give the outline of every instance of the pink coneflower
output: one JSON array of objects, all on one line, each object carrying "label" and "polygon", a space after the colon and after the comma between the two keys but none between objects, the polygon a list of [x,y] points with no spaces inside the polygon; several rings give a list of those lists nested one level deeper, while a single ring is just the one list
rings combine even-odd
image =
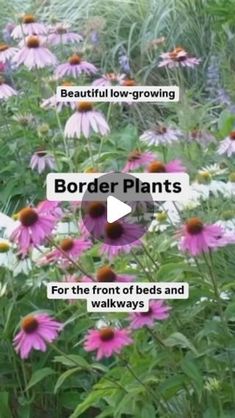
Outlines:
[{"label": "pink coneflower", "polygon": [[55,225],[55,218],[49,214],[45,214],[41,208],[26,207],[19,212],[17,217],[19,224],[16,228],[11,234],[10,239],[16,243],[20,248],[21,254],[26,254],[31,247],[37,246],[42,244],[45,240],[51,233]]},{"label": "pink coneflower", "polygon": [[130,275],[116,273],[109,265],[105,265],[103,266],[97,270],[96,275],[96,281],[99,282],[103,283],[120,282],[130,282],[134,280],[135,278],[134,276]]},{"label": "pink coneflower", "polygon": [[43,68],[47,66],[55,66],[57,61],[55,55],[43,46],[41,39],[37,36],[32,35],[32,36],[27,37],[25,46],[19,50],[13,58],[12,61],[17,67],[23,64],[29,69],[38,68]]},{"label": "pink coneflower", "polygon": [[[55,93],[54,95],[53,95],[47,99],[45,99],[42,101],[41,108],[47,109],[51,109],[51,108],[55,109],[59,112],[65,107],[70,107],[73,111],[76,107],[76,103],[74,102],[64,102],[58,101],[57,96]],[[65,86],[66,87],[70,86],[74,86],[74,83],[72,83],[69,81],[63,81],[61,84],[61,86]]]},{"label": "pink coneflower", "polygon": [[86,235],[92,234],[98,239],[103,235],[104,231],[104,227],[107,222],[107,211],[105,202],[100,202],[96,201],[94,202],[89,202],[88,201],[86,205],[84,205],[85,209],[85,214],[82,222],[81,229],[82,233]]},{"label": "pink coneflower", "polygon": [[0,44],[0,62],[5,63],[11,59],[18,51],[18,48],[12,47],[6,44]]},{"label": "pink coneflower", "polygon": [[198,144],[202,146],[206,146],[215,141],[215,139],[213,135],[209,132],[208,131],[204,131],[195,128],[195,129],[192,130],[189,135],[189,139],[193,142],[197,142]]},{"label": "pink coneflower", "polygon": [[149,152],[143,152],[136,150],[134,151],[133,151],[128,155],[128,159],[127,162],[122,171],[124,172],[128,172],[136,169],[146,165],[155,159],[156,157],[153,153]]},{"label": "pink coneflower", "polygon": [[38,350],[45,352],[47,348],[47,344],[53,342],[57,338],[59,333],[62,329],[63,325],[48,315],[43,313],[41,314],[29,315],[23,318],[21,325],[21,329],[19,333],[14,337],[13,343],[15,350],[20,356],[23,360],[24,359],[28,358],[30,354],[33,349]]},{"label": "pink coneflower", "polygon": [[40,174],[47,169],[47,168],[52,170],[56,168],[55,160],[53,156],[47,153],[47,151],[36,151],[32,156],[30,162],[30,168],[33,170],[35,170]]},{"label": "pink coneflower", "polygon": [[146,168],[147,172],[152,173],[168,173],[181,172],[185,172],[186,170],[187,169],[183,166],[181,161],[179,160],[173,160],[167,163],[163,163],[165,162],[158,160],[154,160],[156,161],[151,162],[149,166]]},{"label": "pink coneflower", "polygon": [[149,308],[147,312],[139,312],[131,313],[130,316],[130,327],[134,329],[136,329],[141,328],[145,326],[149,327],[153,326],[155,321],[158,320],[163,320],[167,318],[168,318],[170,309],[172,309],[168,306],[167,306],[163,300],[157,300],[159,301],[151,300],[153,301],[149,301]]},{"label": "pink coneflower", "polygon": [[104,230],[105,241],[101,248],[101,252],[111,258],[115,257],[121,252],[125,252],[127,253],[137,246],[141,245],[141,241],[139,239],[144,233],[142,227],[136,224],[130,224],[123,222],[116,221],[112,223],[106,223]]},{"label": "pink coneflower", "polygon": [[167,127],[162,124],[158,123],[158,124],[151,129],[150,129],[146,131],[140,136],[140,140],[146,142],[150,145],[167,145],[173,143],[177,141],[181,138],[182,134],[179,129],[178,129]]},{"label": "pink coneflower", "polygon": [[235,131],[232,131],[229,136],[228,136],[222,141],[221,142],[217,151],[218,155],[222,155],[226,154],[228,158],[229,157],[231,157],[234,153],[235,155]]},{"label": "pink coneflower", "polygon": [[133,340],[129,337],[129,331],[126,329],[120,329],[109,327],[103,327],[98,330],[94,329],[88,331],[87,335],[85,336],[85,340],[84,349],[89,352],[92,351],[97,351],[96,359],[99,360],[105,357],[110,357],[114,354],[118,354],[121,352],[122,348],[128,345],[132,344]]},{"label": "pink coneflower", "polygon": [[211,249],[215,249],[219,247],[223,247],[229,243],[227,238],[225,236],[223,229],[219,226],[215,224],[204,224],[201,219],[197,217],[192,218],[188,219],[182,229],[181,234],[182,234],[181,239],[179,246],[181,250],[190,253],[193,257],[209,251]]},{"label": "pink coneflower", "polygon": [[10,97],[14,95],[17,95],[17,91],[15,90],[10,86],[4,82],[4,80],[0,78],[0,100],[7,99]]},{"label": "pink coneflower", "polygon": [[70,238],[65,238],[59,243],[58,247],[48,253],[42,261],[42,264],[46,263],[57,262],[65,267],[70,265],[72,261],[77,260],[85,251],[91,247],[91,242],[82,238],[78,239]]},{"label": "pink coneflower", "polygon": [[47,29],[45,25],[42,23],[38,23],[36,17],[32,15],[28,14],[30,15],[25,15],[22,19],[22,24],[15,27],[11,33],[11,36],[15,39],[22,38],[26,35],[42,35],[47,33]]},{"label": "pink coneflower", "polygon": [[76,111],[67,121],[65,127],[64,133],[66,137],[74,138],[75,137],[80,138],[83,134],[87,139],[93,131],[98,134],[105,135],[109,133],[110,129],[103,115],[100,111],[94,110],[92,103],[88,102],[79,102],[76,106]]},{"label": "pink coneflower", "polygon": [[97,68],[92,64],[82,59],[80,55],[74,54],[69,58],[68,62],[59,65],[55,71],[55,77],[58,78],[62,78],[65,76],[71,76],[75,78],[79,77],[82,73],[89,75],[95,74],[97,72]]},{"label": "pink coneflower", "polygon": [[48,41],[51,45],[68,44],[78,43],[83,40],[82,36],[76,33],[70,31],[70,25],[63,23],[58,23],[54,26],[50,27],[50,32],[48,36]]},{"label": "pink coneflower", "polygon": [[171,51],[166,53],[162,53],[160,56],[162,60],[157,67],[161,67],[166,66],[169,68],[173,68],[182,66],[183,67],[188,67],[192,68],[199,64],[201,60],[195,57],[190,56],[183,48],[179,47],[178,47]]},{"label": "pink coneflower", "polygon": [[106,73],[101,77],[97,79],[92,82],[92,85],[97,86],[105,86],[120,85],[123,80],[125,76],[124,74]]},{"label": "pink coneflower", "polygon": [[58,220],[63,216],[63,212],[60,206],[60,203],[62,202],[57,201],[53,201],[43,200],[45,201],[41,201],[37,206],[37,209],[41,211],[41,213],[48,215],[50,215]]}]

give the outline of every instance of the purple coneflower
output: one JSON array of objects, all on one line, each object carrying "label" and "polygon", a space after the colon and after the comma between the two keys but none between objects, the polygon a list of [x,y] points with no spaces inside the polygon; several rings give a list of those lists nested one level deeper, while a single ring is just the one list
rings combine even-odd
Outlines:
[{"label": "purple coneflower", "polygon": [[105,86],[120,85],[123,80],[125,77],[125,75],[124,74],[106,73],[101,77],[97,79],[92,82],[92,85],[97,86]]},{"label": "purple coneflower", "polygon": [[51,233],[55,225],[55,217],[45,213],[44,209],[39,207],[35,208],[30,207],[26,207],[19,212],[17,216],[18,221],[16,227],[11,234],[10,239],[16,243],[20,248],[21,254],[26,254],[31,247],[35,247],[42,244],[45,240]]},{"label": "purple coneflower", "polygon": [[164,126],[164,125],[159,123],[154,127],[153,128],[146,131],[140,136],[140,140],[146,142],[150,145],[167,145],[177,141],[181,138],[182,134],[179,129],[176,129]]},{"label": "purple coneflower", "polygon": [[94,201],[96,202],[89,202],[88,201],[86,205],[84,205],[85,209],[85,213],[81,226],[81,230],[84,235],[88,235],[90,234],[94,235],[97,239],[101,238],[104,233],[104,227],[107,222],[107,213],[106,204],[103,202]]},{"label": "purple coneflower", "polygon": [[47,34],[47,30],[46,26],[42,23],[37,22],[37,20],[35,16],[28,14],[30,15],[27,15],[23,16],[21,24],[16,26],[11,33],[11,36],[15,39],[22,38],[26,35],[30,35],[28,36],[35,35],[40,35]]},{"label": "purple coneflower", "polygon": [[47,348],[47,344],[53,342],[57,338],[60,331],[62,330],[63,326],[60,322],[57,321],[53,318],[46,314],[41,313],[39,314],[29,315],[23,318],[21,322],[21,329],[19,333],[14,337],[13,343],[15,350],[20,356],[23,360],[24,359],[28,358],[30,354],[33,349],[38,350],[45,352]]},{"label": "purple coneflower", "polygon": [[194,129],[190,132],[189,137],[189,139],[193,142],[197,142],[198,144],[202,146],[206,146],[215,141],[215,139],[213,135],[209,132],[207,131],[203,131],[199,129]]},{"label": "purple coneflower", "polygon": [[53,262],[57,262],[65,267],[70,266],[71,262],[77,260],[85,251],[91,247],[91,242],[82,238],[78,239],[70,238],[71,237],[63,239],[59,244],[58,247],[51,251],[42,259],[42,263],[45,264]]},{"label": "purple coneflower", "polygon": [[130,224],[126,222],[117,221],[112,223],[106,223],[104,230],[105,241],[101,248],[101,252],[107,255],[110,259],[116,256],[122,252],[129,253],[134,247],[141,245],[141,241],[139,239],[144,233],[142,227],[136,224]]},{"label": "purple coneflower", "polygon": [[55,25],[50,27],[49,32],[50,32],[48,36],[48,41],[51,45],[68,44],[78,43],[83,40],[82,36],[76,33],[70,31],[70,25],[63,23],[58,23]]},{"label": "purple coneflower", "polygon": [[219,226],[215,224],[204,224],[202,220],[198,217],[194,217],[187,220],[181,231],[181,240],[179,245],[181,250],[189,253],[193,256],[196,256],[214,249],[225,246],[229,243],[224,233],[223,229]]},{"label": "purple coneflower", "polygon": [[109,133],[109,127],[103,115],[100,111],[94,110],[92,103],[88,102],[80,102],[76,104],[76,112],[67,120],[64,133],[66,137],[74,138],[75,137],[80,138],[83,134],[87,139],[93,131],[98,134],[105,135]]},{"label": "purple coneflower", "polygon": [[12,61],[17,67],[23,63],[28,69],[39,68],[43,68],[47,66],[55,66],[57,61],[55,55],[42,45],[42,40],[37,36],[32,35],[32,36],[27,37],[26,41],[26,45],[17,52],[13,57]]},{"label": "purple coneflower", "polygon": [[168,173],[181,172],[185,172],[186,170],[187,169],[183,166],[181,161],[179,160],[173,160],[167,163],[163,163],[165,162],[159,160],[155,160],[154,162],[153,160],[147,168],[146,171],[150,173]]},{"label": "purple coneflower", "polygon": [[0,80],[0,100],[7,99],[12,96],[17,95],[17,91],[12,88],[12,87],[5,83],[3,79],[1,77]]},{"label": "purple coneflower", "polygon": [[30,162],[30,168],[33,170],[35,170],[40,174],[47,169],[47,168],[52,170],[55,169],[56,166],[54,157],[51,155],[46,151],[41,150],[36,152],[32,155]]},{"label": "purple coneflower", "polygon": [[60,206],[61,202],[57,201],[53,201],[43,200],[45,201],[41,201],[37,206],[37,209],[47,215],[51,215],[53,217],[58,220],[62,218],[63,216],[63,212]]},{"label": "purple coneflower", "polygon": [[178,47],[171,51],[166,53],[162,53],[160,56],[162,60],[157,67],[161,67],[166,66],[169,68],[173,68],[182,66],[183,67],[188,67],[192,68],[199,64],[201,60],[195,57],[190,56],[183,48],[179,47]]},{"label": "purple coneflower", "polygon": [[79,77],[82,73],[89,75],[94,74],[97,72],[97,68],[92,64],[84,60],[83,60],[81,56],[76,54],[74,54],[69,58],[68,62],[61,64],[56,68],[55,72],[55,76],[57,79],[62,78],[66,76],[71,76],[75,78]]},{"label": "purple coneflower", "polygon": [[[59,112],[65,107],[70,107],[73,111],[76,107],[76,104],[77,103],[68,101],[69,102],[64,102],[58,101],[57,94],[55,94],[53,95],[47,99],[44,99],[41,104],[41,108],[48,109],[55,109]],[[74,86],[74,83],[72,83],[69,81],[63,81],[60,85],[65,87]]]},{"label": "purple coneflower", "polygon": [[131,313],[130,316],[130,327],[133,329],[137,329],[141,328],[145,326],[149,327],[153,326],[155,321],[158,320],[163,320],[167,318],[168,318],[170,309],[172,309],[168,306],[167,306],[163,300],[157,300],[159,301],[151,300],[153,301],[149,301],[149,308],[147,312],[139,312]]},{"label": "purple coneflower", "polygon": [[103,327],[99,330],[93,329],[88,331],[87,335],[85,336],[85,340],[84,349],[89,352],[92,351],[97,351],[96,359],[99,360],[105,357],[110,357],[114,354],[118,354],[121,352],[122,348],[128,345],[132,344],[132,340],[129,335],[129,330],[125,329],[120,329],[109,327]]},{"label": "purple coneflower", "polygon": [[0,62],[5,63],[11,59],[18,51],[18,48],[12,47],[6,44],[0,44]]},{"label": "purple coneflower", "polygon": [[227,155],[227,157],[231,157],[234,153],[235,155],[235,131],[232,131],[229,136],[228,136],[222,141],[221,142],[217,151],[218,154],[221,155]]},{"label": "purple coneflower", "polygon": [[156,155],[150,152],[143,152],[136,150],[134,151],[133,151],[128,155],[128,159],[127,162],[122,171],[124,172],[128,172],[139,168],[146,165],[156,159]]}]

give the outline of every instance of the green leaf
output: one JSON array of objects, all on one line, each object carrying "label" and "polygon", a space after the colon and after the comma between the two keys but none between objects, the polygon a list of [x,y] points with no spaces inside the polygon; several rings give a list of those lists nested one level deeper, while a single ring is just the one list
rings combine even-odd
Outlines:
[{"label": "green leaf", "polygon": [[188,272],[193,273],[197,273],[195,268],[191,267],[189,267],[186,263],[182,262],[178,262],[180,263],[169,263],[162,266],[160,268],[157,275],[157,280],[160,281],[165,281],[163,280],[169,281],[173,281],[182,280],[184,277],[184,273]]},{"label": "green leaf", "polygon": [[233,129],[233,128],[235,121],[235,116],[231,114],[228,110],[223,110],[225,111],[221,112],[218,123],[218,127],[220,132],[220,134],[222,137],[226,137]]},{"label": "green leaf", "polygon": [[69,367],[80,366],[78,367],[89,369],[91,368],[91,365],[82,357],[78,355],[70,354],[72,355],[67,355],[66,357],[62,356],[55,356],[54,358],[54,362],[57,362]]},{"label": "green leaf", "polygon": [[76,408],[69,418],[76,418],[82,415],[86,410],[92,406],[96,406],[99,401],[105,396],[105,388],[104,391],[100,390],[95,390],[90,393],[83,402],[80,403]]},{"label": "green leaf", "polygon": [[235,301],[231,302],[230,302],[227,307],[225,311],[225,314],[228,320],[233,321],[235,321]]},{"label": "green leaf", "polygon": [[10,411],[9,402],[9,393],[5,391],[1,392],[0,393],[0,417],[3,418],[12,418],[11,409]]},{"label": "green leaf", "polygon": [[140,416],[138,417],[143,418],[156,418],[156,411],[154,405],[149,403],[146,403],[141,409]]},{"label": "green leaf", "polygon": [[60,376],[57,381],[54,389],[54,393],[56,394],[58,390],[65,381],[68,378],[73,374],[82,369],[79,367],[74,367],[76,368],[69,369],[62,374]]},{"label": "green leaf", "polygon": [[55,372],[52,368],[46,367],[39,370],[38,370],[33,373],[29,382],[26,389],[28,390],[29,389],[34,386],[41,381],[50,375],[55,374]]},{"label": "green leaf", "polygon": [[203,386],[203,378],[199,369],[196,364],[196,362],[186,357],[181,361],[181,367],[183,371],[194,383],[195,389],[196,389],[199,396],[202,394]]},{"label": "green leaf", "polygon": [[183,348],[187,348],[191,350],[195,355],[199,355],[198,351],[196,349],[193,344],[189,341],[187,337],[181,333],[177,332],[176,332],[172,334],[163,342],[168,346],[171,347],[178,346]]}]

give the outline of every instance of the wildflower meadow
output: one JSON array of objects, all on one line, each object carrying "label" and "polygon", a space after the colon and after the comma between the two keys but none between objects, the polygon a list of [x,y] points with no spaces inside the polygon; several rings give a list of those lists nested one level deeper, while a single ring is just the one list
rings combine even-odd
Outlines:
[{"label": "wildflower meadow", "polygon": [[[0,418],[235,418],[235,74],[235,23],[234,0],[0,0],[0,385]],[[81,202],[58,202],[46,200],[46,177],[48,173],[68,173],[80,173],[187,173],[190,178],[190,194],[181,202],[155,202],[153,215],[147,232],[140,238],[140,225],[121,220],[107,223],[105,205],[101,202],[89,202],[85,209],[85,219],[81,215]],[[49,282],[86,283],[184,282],[189,284],[189,298],[175,300],[151,299],[147,312],[116,313],[87,312],[86,300],[51,300],[47,298],[47,286]],[[56,95],[57,86],[92,86],[180,86],[180,102],[154,103],[123,102],[117,103],[59,102]],[[105,243],[93,236],[106,236]]]}]

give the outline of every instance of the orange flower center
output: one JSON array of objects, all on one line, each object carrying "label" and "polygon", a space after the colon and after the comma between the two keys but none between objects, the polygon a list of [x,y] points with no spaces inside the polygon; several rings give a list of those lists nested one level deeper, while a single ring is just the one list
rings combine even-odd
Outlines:
[{"label": "orange flower center", "polygon": [[147,171],[150,173],[162,173],[166,172],[165,164],[163,162],[159,161],[154,161],[148,166]]},{"label": "orange flower center", "polygon": [[131,162],[139,160],[141,156],[141,152],[137,150],[136,150],[132,152],[131,152],[128,157],[128,161]]},{"label": "orange flower center", "polygon": [[93,108],[92,104],[93,103],[84,101],[82,102],[77,103],[76,107],[77,111],[82,112],[87,112],[92,110]]},{"label": "orange flower center", "polygon": [[114,240],[118,239],[123,235],[124,229],[121,223],[117,221],[115,222],[106,224],[105,231],[108,238]]},{"label": "orange flower center", "polygon": [[203,223],[198,217],[194,217],[187,220],[186,225],[186,229],[188,233],[192,235],[196,235],[201,233],[203,229],[204,228]]},{"label": "orange flower center", "polygon": [[67,33],[67,29],[61,26],[62,27],[57,27],[56,29],[56,33],[60,35]]},{"label": "orange flower center", "polygon": [[68,86],[74,86],[74,83],[70,82],[71,81],[64,80],[61,84],[61,85],[66,87],[66,86],[70,87]]},{"label": "orange flower center", "polygon": [[78,54],[73,54],[69,59],[69,64],[72,65],[77,65],[81,63],[81,56],[77,55]]},{"label": "orange flower center", "polygon": [[35,23],[37,20],[33,15],[29,14],[30,15],[26,15],[22,18],[22,22],[25,24]]},{"label": "orange flower center", "polygon": [[129,87],[136,86],[136,84],[135,80],[131,79],[127,79],[123,81],[122,84],[124,86]]},{"label": "orange flower center", "polygon": [[[179,60],[180,61],[186,59],[187,57],[186,51],[182,48],[180,47],[176,47],[174,50],[169,53],[169,55],[172,60],[177,60],[175,61]],[[184,53],[184,55],[178,56],[180,53]]]},{"label": "orange flower center", "polygon": [[231,140],[235,140],[235,131],[232,131],[229,136]]},{"label": "orange flower center", "polygon": [[36,152],[37,156],[39,157],[43,157],[47,155],[47,152],[42,150],[40,150]]},{"label": "orange flower center", "polygon": [[38,321],[37,320],[33,315],[30,315],[22,319],[21,326],[22,328],[25,333],[30,334],[36,331],[39,325]]},{"label": "orange flower center", "polygon": [[40,46],[40,42],[38,37],[33,35],[34,36],[29,36],[26,42],[27,47],[30,48],[38,48]]},{"label": "orange flower center", "polygon": [[103,342],[107,342],[112,340],[113,339],[115,334],[112,328],[110,327],[103,327],[105,328],[101,328],[99,332],[100,336],[100,338]]},{"label": "orange flower center", "polygon": [[6,44],[0,44],[0,52],[7,51],[5,50],[9,49],[9,46]]},{"label": "orange flower center", "polygon": [[22,209],[19,213],[19,214],[18,218],[22,225],[26,227],[28,227],[32,226],[37,222],[39,217],[38,216],[37,212],[33,209],[29,207]]},{"label": "orange flower center", "polygon": [[63,240],[62,240],[60,244],[60,248],[64,251],[69,251],[73,248],[74,244],[74,240],[71,238],[67,238]]},{"label": "orange flower center", "polygon": [[105,205],[101,202],[91,202],[88,206],[87,213],[93,218],[97,218],[102,217],[105,213],[106,209]]},{"label": "orange flower center", "polygon": [[97,270],[96,278],[98,282],[115,282],[116,278],[116,275],[112,269],[108,266],[104,266]]},{"label": "orange flower center", "polygon": [[162,135],[166,133],[167,132],[167,128],[166,127],[162,125],[159,125],[155,127],[155,132],[158,134],[162,134]]}]

